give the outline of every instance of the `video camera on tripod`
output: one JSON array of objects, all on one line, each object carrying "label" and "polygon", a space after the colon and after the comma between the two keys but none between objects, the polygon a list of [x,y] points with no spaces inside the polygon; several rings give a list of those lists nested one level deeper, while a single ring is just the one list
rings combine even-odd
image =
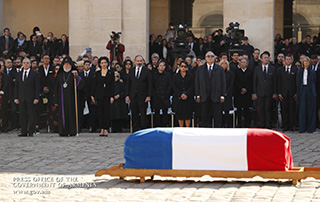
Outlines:
[{"label": "video camera on tripod", "polygon": [[230,22],[229,25],[230,26],[226,29],[230,31],[231,44],[231,49],[239,49],[241,44],[240,43],[241,39],[245,36],[245,30],[243,29],[239,29],[240,24],[237,22]]}]

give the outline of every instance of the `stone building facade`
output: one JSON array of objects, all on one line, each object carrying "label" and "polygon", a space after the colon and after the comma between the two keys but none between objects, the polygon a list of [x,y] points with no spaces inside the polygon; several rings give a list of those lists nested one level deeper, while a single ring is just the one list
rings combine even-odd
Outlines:
[{"label": "stone building facade", "polygon": [[[0,28],[9,27],[14,37],[18,31],[24,32],[27,36],[31,35],[34,26],[38,26],[45,36],[50,30],[59,38],[64,33],[69,36],[71,56],[75,58],[86,48],[91,47],[95,56],[110,55],[105,48],[111,31],[122,32],[121,42],[125,44],[126,48],[125,55],[133,57],[137,54],[148,55],[148,48],[149,34],[163,34],[167,27],[169,22],[182,15],[182,19],[186,17],[189,29],[198,37],[202,37],[218,28],[225,29],[231,21],[238,21],[241,27],[249,38],[252,45],[263,50],[273,51],[273,40],[276,33],[284,34],[285,29],[292,29],[292,34],[302,37],[308,34],[316,35],[320,30],[320,0],[193,0],[78,0],[0,0]],[[289,26],[284,19],[289,16]]]}]

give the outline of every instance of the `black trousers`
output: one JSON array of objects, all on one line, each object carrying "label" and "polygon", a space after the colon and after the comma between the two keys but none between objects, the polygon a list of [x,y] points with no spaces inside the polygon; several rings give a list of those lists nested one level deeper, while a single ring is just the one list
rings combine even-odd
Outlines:
[{"label": "black trousers", "polygon": [[259,125],[260,128],[271,128],[271,122],[272,108],[273,100],[271,96],[259,96],[257,102],[258,100]]},{"label": "black trousers", "polygon": [[221,128],[222,126],[222,114],[221,103],[217,102],[212,102],[210,98],[209,97],[206,101],[201,103],[201,113],[202,117],[201,126],[203,127],[207,127],[211,128],[212,126],[212,117],[214,120],[214,127],[217,128]]},{"label": "black trousers", "polygon": [[292,96],[285,96],[284,95],[283,100],[281,103],[281,110],[283,121],[283,125],[284,129],[288,129],[292,130],[294,127],[295,123],[296,107],[296,103]]},{"label": "black trousers", "polygon": [[[37,106],[32,103],[34,102],[30,102],[24,101],[26,102],[20,102],[19,105],[20,115],[21,133],[22,135],[33,134],[35,131],[35,107]],[[28,124],[29,122],[29,126],[28,128]]]},{"label": "black trousers", "polygon": [[169,119],[169,115],[167,113],[168,109],[162,109],[162,115],[160,115],[160,109],[154,109],[155,114],[154,115],[155,120],[154,122],[154,126],[157,127],[167,127],[168,125]]},{"label": "black trousers", "polygon": [[102,99],[98,99],[97,102],[98,119],[99,123],[100,129],[107,129],[108,131],[110,124],[110,112],[111,114],[110,105],[110,97],[103,97]]},{"label": "black trousers", "polygon": [[133,128],[133,132],[140,130],[138,129],[143,129],[147,128],[147,118],[146,111],[148,104],[144,102],[146,101],[143,99],[132,99],[130,105],[130,107],[132,115]]},{"label": "black trousers", "polygon": [[240,128],[249,128],[251,125],[251,116],[249,108],[237,108],[237,117],[238,123],[237,127]]}]

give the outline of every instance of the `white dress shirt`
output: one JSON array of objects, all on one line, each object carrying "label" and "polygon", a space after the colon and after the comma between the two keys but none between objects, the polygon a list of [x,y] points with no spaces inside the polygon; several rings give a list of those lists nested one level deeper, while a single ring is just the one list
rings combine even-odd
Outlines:
[{"label": "white dress shirt", "polygon": [[30,71],[30,67],[28,70],[24,70],[23,68],[22,80],[24,81],[24,76],[26,71],[26,78],[28,78]]},{"label": "white dress shirt", "polygon": [[303,85],[307,85],[308,71],[307,69],[304,69],[303,76]]}]

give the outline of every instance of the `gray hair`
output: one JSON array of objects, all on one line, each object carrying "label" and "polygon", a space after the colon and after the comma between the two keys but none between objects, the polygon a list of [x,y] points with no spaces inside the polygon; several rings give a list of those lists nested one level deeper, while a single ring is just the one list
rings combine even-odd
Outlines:
[{"label": "gray hair", "polygon": [[26,58],[25,57],[22,61],[23,63],[26,59],[29,63],[31,63],[31,60],[30,59],[26,57]]},{"label": "gray hair", "polygon": [[245,57],[242,57],[240,60],[240,61],[245,60],[247,64],[249,64],[249,60]]},{"label": "gray hair", "polygon": [[212,53],[214,57],[215,55],[212,51],[208,51],[205,55],[206,56],[209,54],[207,53]]},{"label": "gray hair", "polygon": [[153,53],[151,56],[151,58],[158,58],[159,59],[160,58],[158,53]]}]

